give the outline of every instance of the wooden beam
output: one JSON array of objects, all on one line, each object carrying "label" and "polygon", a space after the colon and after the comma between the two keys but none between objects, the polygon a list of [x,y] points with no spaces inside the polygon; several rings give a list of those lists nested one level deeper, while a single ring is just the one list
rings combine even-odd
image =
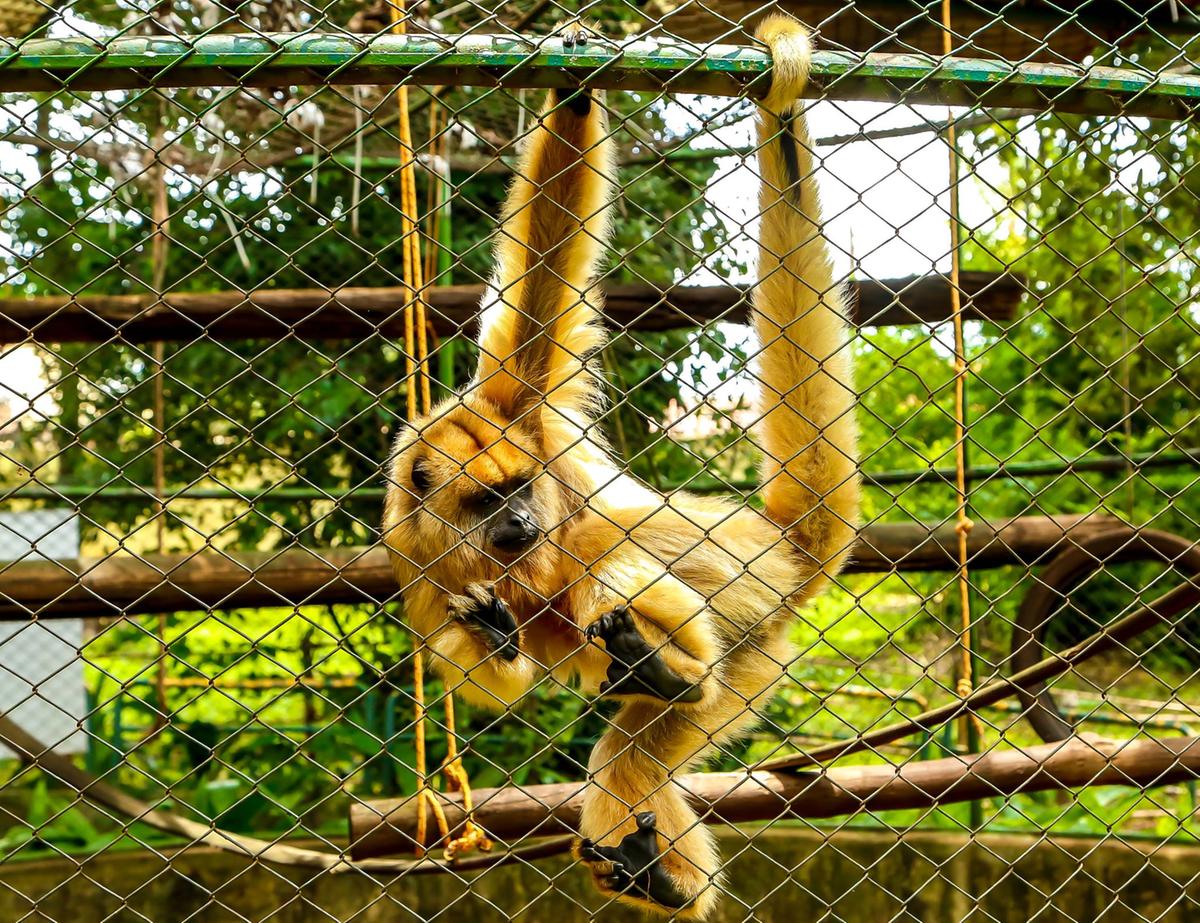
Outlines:
[{"label": "wooden beam", "polygon": [[[1183,737],[1160,740],[1111,741],[1076,737],[1067,742],[893,765],[836,767],[820,772],[727,772],[690,774],[676,780],[706,824],[725,824],[793,818],[816,819],[900,809],[913,809],[1044,791],[1106,785],[1145,788],[1200,779],[1200,737]],[[474,819],[490,837],[507,841],[577,831],[586,783],[566,783],[474,790]],[[350,810],[350,854],[355,860],[413,851],[418,811],[415,797],[352,803]],[[453,835],[460,829],[466,817],[459,793],[436,792]]]},{"label": "wooden beam", "polygon": [[157,613],[216,608],[295,605],[342,602],[377,602],[396,594],[396,583],[384,548],[290,549],[278,552],[230,552],[208,549],[185,555],[133,554],[123,551],[98,559],[38,560],[0,566],[0,621],[26,620],[34,613],[39,618]]},{"label": "wooden beam", "polygon": [[[0,622],[82,616],[114,616],[239,607],[381,602],[397,598],[398,588],[384,547],[365,548],[289,549],[277,552],[231,553],[210,548],[187,555],[137,555],[122,551],[100,559],[39,560],[0,564]],[[1073,540],[1120,524],[1110,517],[1066,516],[1062,517],[1027,517],[995,522],[978,521],[970,533],[968,547],[973,568],[1012,564],[1033,565]],[[898,523],[870,525],[863,530],[847,571],[854,573],[937,571],[957,568],[957,540],[953,524]]]},{"label": "wooden beam", "polygon": [[[117,295],[82,294],[0,299],[0,342],[80,342],[266,338],[278,339],[291,334],[307,339],[359,339],[378,333],[391,338],[402,338],[406,289],[398,286],[240,291]],[[606,288],[606,319],[616,329],[655,331],[695,326],[718,320],[745,323],[748,310],[747,289],[734,286],[675,286],[663,288],[642,284],[619,284]],[[944,275],[929,275],[890,280],[862,280],[852,283],[856,295],[853,322],[862,326],[943,323],[951,318],[950,283]],[[967,318],[1000,321],[1012,319],[1025,286],[1018,276],[986,272],[963,272],[961,281]],[[481,285],[434,286],[425,293],[433,325],[440,336],[472,331],[484,292]]]}]

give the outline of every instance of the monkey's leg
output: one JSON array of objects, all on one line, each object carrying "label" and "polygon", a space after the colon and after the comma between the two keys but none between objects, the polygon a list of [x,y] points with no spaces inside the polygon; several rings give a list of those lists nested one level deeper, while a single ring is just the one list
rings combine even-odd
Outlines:
[{"label": "monkey's leg", "polygon": [[[668,774],[670,768],[685,766],[708,747],[709,735],[681,710],[632,701],[625,706],[593,752],[589,765],[592,781],[585,792],[580,827],[582,837],[575,855],[590,868],[597,888],[603,893],[659,913],[674,913],[687,918],[704,918],[720,896],[720,857],[712,834],[704,827]],[[722,711],[733,707],[728,701]]]},{"label": "monkey's leg", "polygon": [[585,635],[590,640],[602,642],[609,660],[599,694],[611,696],[646,696],[657,701],[688,705],[702,702],[708,688],[714,685],[711,667],[717,653],[710,615],[702,597],[675,577],[661,574],[647,579],[647,588],[632,594],[631,603],[604,611],[603,604],[611,605],[611,593],[582,607],[582,611],[599,611],[598,615],[583,620]]},{"label": "monkey's leg", "polygon": [[577,848],[578,857],[592,866],[596,881],[601,890],[636,900],[646,900],[656,909],[684,909],[694,902],[694,898],[680,887],[659,860],[662,855],[657,828],[657,815],[652,811],[644,811],[635,816],[636,830],[626,835],[617,846],[600,846],[587,839],[581,840]]},{"label": "monkey's leg", "polygon": [[737,738],[756,720],[755,706],[765,702],[791,658],[786,618],[775,618],[756,627],[754,642],[749,638],[721,657],[723,680],[708,696],[702,709],[669,707],[632,699],[618,714],[594,751],[588,766],[592,781],[585,793],[577,858],[589,866],[598,889],[623,901],[666,913],[702,920],[719,900],[721,859],[712,835],[700,822],[673,778],[698,762],[715,745]]}]

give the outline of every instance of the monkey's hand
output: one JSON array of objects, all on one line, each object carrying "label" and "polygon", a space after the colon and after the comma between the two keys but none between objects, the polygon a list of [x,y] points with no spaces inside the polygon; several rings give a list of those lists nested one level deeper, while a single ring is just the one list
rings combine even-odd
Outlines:
[{"label": "monkey's hand", "polygon": [[462,623],[479,636],[496,655],[508,662],[515,660],[519,652],[519,639],[517,622],[507,604],[497,596],[493,585],[474,583],[466,586],[464,595],[453,594],[449,596],[448,611],[451,618]]},{"label": "monkey's hand", "polygon": [[626,835],[617,846],[600,846],[585,838],[577,846],[577,857],[590,866],[599,887],[605,891],[641,898],[664,908],[681,909],[693,902],[669,876],[659,860],[661,855],[657,842],[656,815],[651,810],[636,815],[637,830]]},{"label": "monkey's hand", "polygon": [[599,687],[599,694],[608,696],[631,695],[644,695],[670,702],[695,703],[703,697],[703,690],[698,683],[689,682],[671,669],[654,647],[649,644],[638,628],[628,607],[620,606],[599,618],[586,628],[587,638],[603,640],[606,652],[611,658],[606,681]]}]

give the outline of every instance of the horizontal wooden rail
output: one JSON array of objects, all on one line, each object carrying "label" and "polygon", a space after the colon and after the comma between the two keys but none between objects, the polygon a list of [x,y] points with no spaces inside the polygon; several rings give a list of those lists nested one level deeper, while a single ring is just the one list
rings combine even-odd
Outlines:
[{"label": "horizontal wooden rail", "polygon": [[[278,338],[292,333],[307,339],[361,338],[377,332],[390,337],[402,337],[406,289],[400,286],[208,292],[118,295],[81,294],[0,299],[0,342],[79,342],[213,339]],[[673,286],[665,288],[644,284],[619,284],[606,287],[606,316],[610,324],[620,329],[655,331],[695,326],[718,320],[745,323],[749,306],[746,288],[734,286]],[[856,292],[853,322],[861,326],[944,323],[952,317],[950,282],[937,274],[890,280],[861,280],[851,283]],[[1012,318],[1024,289],[1024,281],[1015,275],[975,271],[960,274],[966,317],[1001,322]],[[432,287],[425,292],[431,321],[440,337],[472,329],[484,290],[478,285]]]},{"label": "horizontal wooden rail", "polygon": [[[834,767],[823,772],[730,772],[689,774],[676,780],[706,824],[735,823],[793,818],[817,819],[889,810],[921,808],[1051,790],[1102,785],[1148,787],[1200,780],[1200,738],[1183,737],[1161,740],[1112,741],[1076,738],[1060,743],[894,765]],[[475,790],[473,819],[493,838],[511,840],[576,831],[586,783],[571,782]],[[354,803],[350,809],[351,857],[361,859],[414,851],[418,807],[415,797]],[[459,793],[434,792],[444,810],[452,835],[460,829],[466,817]]]},{"label": "horizontal wooden rail", "polygon": [[[0,622],[79,616],[114,616],[220,608],[345,603],[378,603],[396,598],[399,592],[384,547],[315,549],[293,548],[277,552],[230,553],[209,548],[189,555],[136,555],[122,551],[101,559],[29,560],[0,565]],[[997,522],[977,521],[969,536],[968,550],[973,568],[1036,563],[1071,541],[1118,524],[1111,517],[1065,516],[1061,517],[1024,517]],[[957,540],[953,524],[887,523],[868,526],[861,532],[849,572],[936,571],[957,568]]]},{"label": "horizontal wooden rail", "polygon": [[[0,42],[0,91],[99,90],[182,87],[413,83],[427,85],[530,87],[577,86],[581,81],[602,88],[739,96],[765,94],[771,58],[761,49],[734,45],[697,45],[681,40],[634,38],[618,42],[599,39],[576,51],[565,51],[560,38],[471,34],[455,36],[406,35],[282,34],[256,35],[211,34],[192,38],[124,36],[104,43],[80,38]],[[916,55],[821,51],[815,57],[810,96],[915,103],[1019,107],[1088,113],[1188,118],[1200,102],[1200,75],[1154,74],[1137,70]]]}]

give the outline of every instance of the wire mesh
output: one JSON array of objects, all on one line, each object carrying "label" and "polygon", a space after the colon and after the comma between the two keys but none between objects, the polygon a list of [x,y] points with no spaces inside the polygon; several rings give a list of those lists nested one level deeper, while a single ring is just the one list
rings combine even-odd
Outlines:
[{"label": "wire mesh", "polygon": [[[1187,920],[1199,917],[1200,647],[1200,358],[1196,4],[1110,2],[630,2],[114,3],[0,3],[0,273],[0,920],[632,919],[649,903],[671,918],[873,920]],[[803,18],[816,35],[799,197],[765,209],[757,196],[793,120],[757,135],[756,114],[774,75],[754,29],[777,8]],[[764,337],[763,306],[781,289],[810,308]],[[848,333],[820,343],[830,312],[844,312]],[[796,380],[765,372],[783,348]],[[779,497],[806,510],[784,522]]]}]

